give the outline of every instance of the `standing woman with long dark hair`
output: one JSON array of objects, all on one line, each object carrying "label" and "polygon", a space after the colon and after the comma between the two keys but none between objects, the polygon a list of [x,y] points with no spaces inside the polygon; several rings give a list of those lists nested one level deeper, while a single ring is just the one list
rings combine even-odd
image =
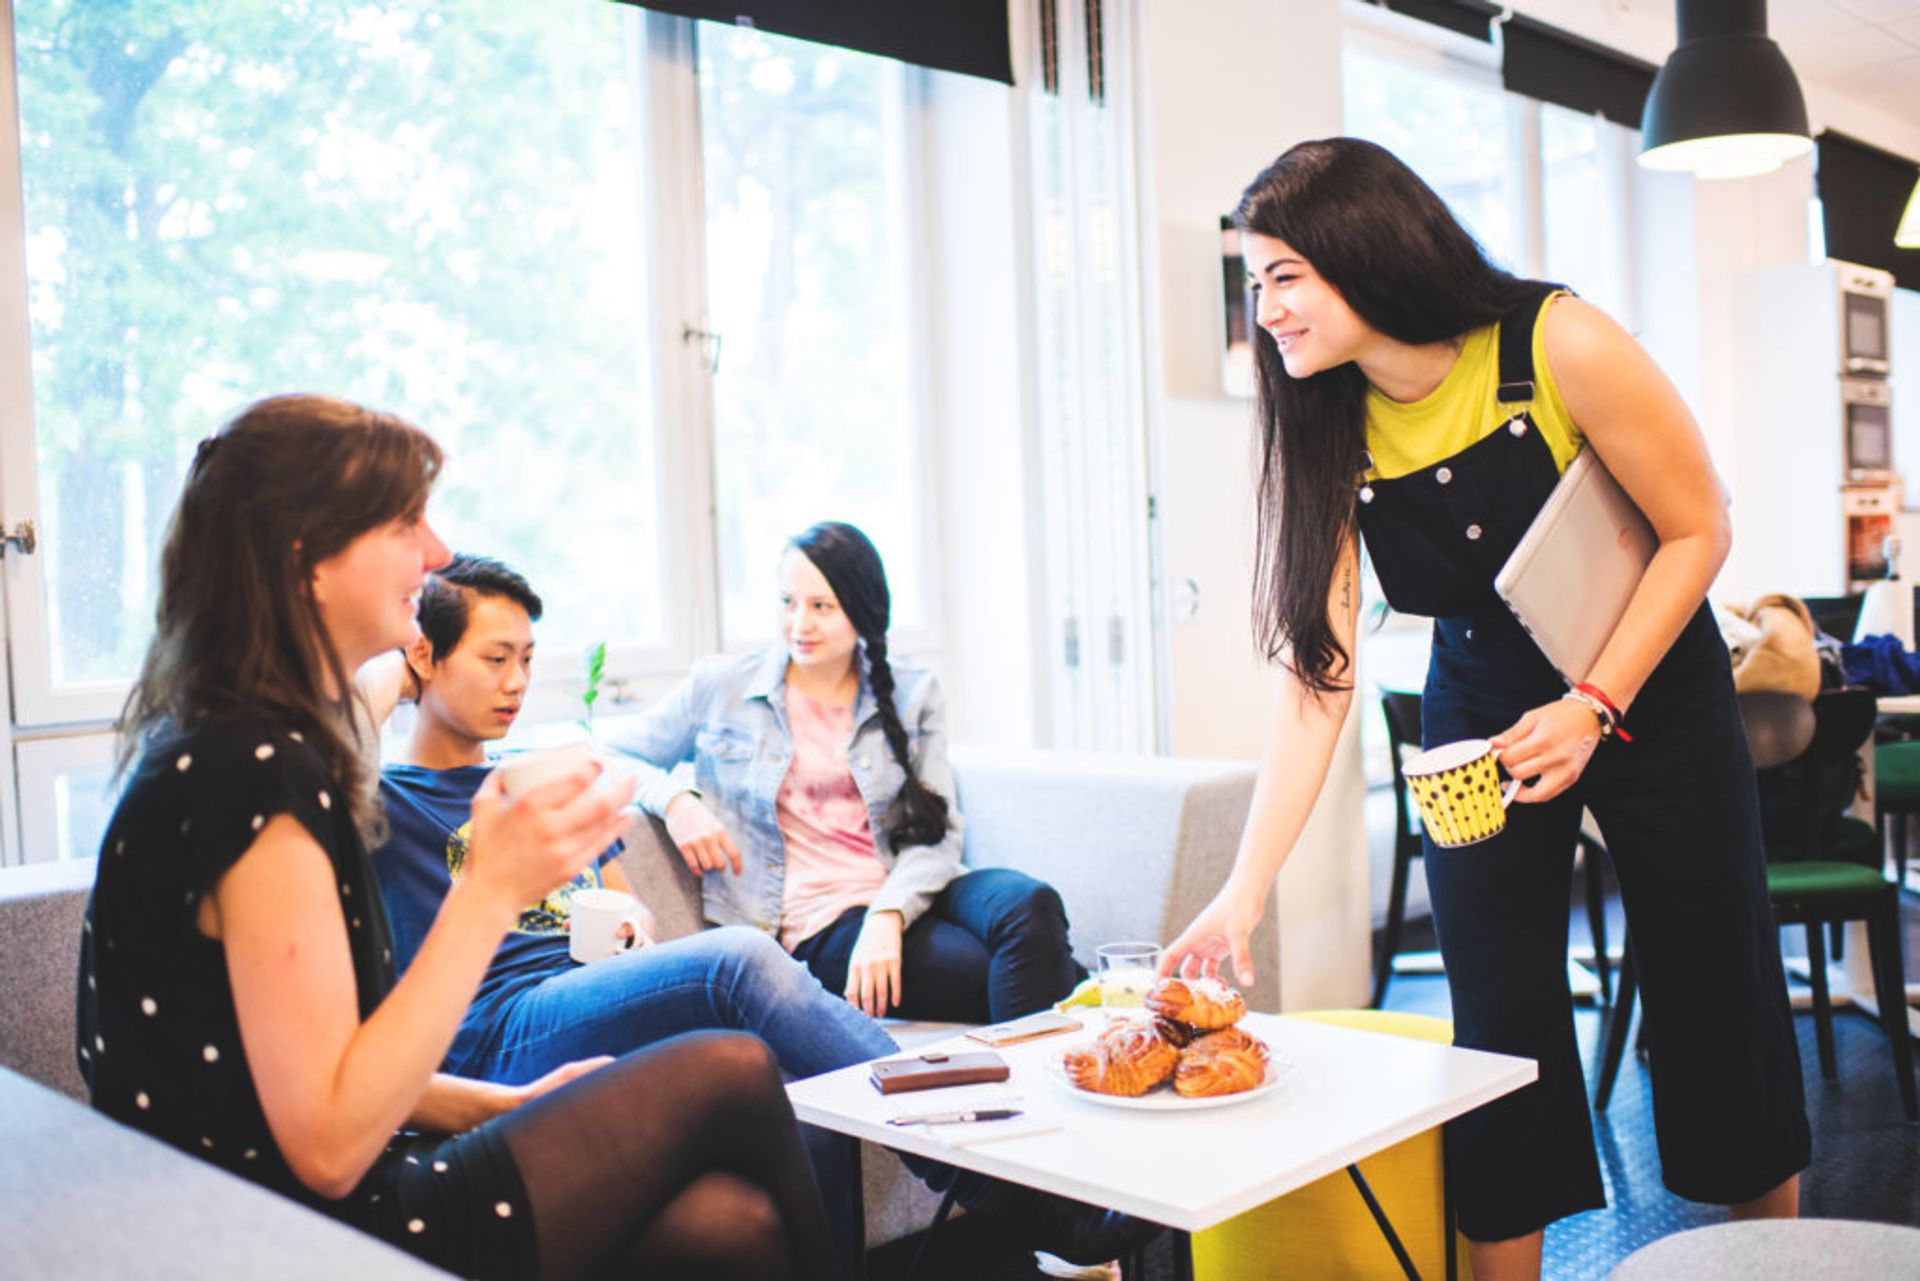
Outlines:
[{"label": "standing woman with long dark hair", "polygon": [[[1396,158],[1370,142],[1341,138],[1296,145],[1254,180],[1235,211],[1258,300],[1258,414],[1263,440],[1254,624],[1266,655],[1284,670],[1247,827],[1228,883],[1167,952],[1166,965],[1213,970],[1226,958],[1250,981],[1248,939],[1322,784],[1351,696],[1361,539],[1392,607],[1436,620],[1422,718],[1426,744],[1487,737],[1521,788],[1503,833],[1464,849],[1427,846],[1426,866],[1459,1044],[1537,1059],[1539,1081],[1450,1125],[1448,1153],[1477,1278],[1536,1277],[1546,1223],[1605,1203],[1578,1059],[1565,966],[1572,857],[1582,808],[1591,809],[1609,842],[1642,976],[1663,1178],[1679,1196],[1731,1206],[1736,1217],[1793,1214],[1810,1147],[1799,1064],[1764,875],[1754,773],[1736,709],[1726,652],[1703,600],[1731,537],[1720,486],[1687,407],[1650,358],[1605,314],[1553,287],[1494,268],[1436,195]],[[1493,592],[1493,578],[1581,446],[1591,447],[1651,521],[1660,542],[1645,578],[1591,673],[1571,691]]]},{"label": "standing woman with long dark hair", "polygon": [[832,1269],[821,1203],[772,1057],[757,1039],[725,1033],[684,1037],[627,1057],[571,1063],[526,1086],[506,1087],[436,1073],[488,963],[522,908],[571,878],[617,835],[628,789],[597,784],[589,767],[510,799],[495,774],[474,795],[469,856],[406,975],[395,981],[386,919],[365,852],[383,830],[368,754],[368,722],[350,679],[357,667],[413,638],[415,596],[448,552],[423,517],[442,452],[423,432],[394,418],[326,397],[282,396],[256,403],[197,449],[162,550],[157,628],[122,721],[122,763],[132,771],[104,838],[83,932],[78,1005],[79,1061],[96,1109],[464,1276],[541,1281],[621,1275],[714,1278],[822,1278]]},{"label": "standing woman with long dark hair", "polygon": [[[1032,1012],[1064,996],[1081,976],[1068,947],[1066,914],[1054,889],[1009,868],[964,871],[940,689],[931,672],[894,663],[889,656],[890,594],[881,558],[869,539],[853,525],[823,521],[794,537],[778,563],[781,638],[757,654],[711,658],[632,730],[608,742],[641,764],[641,806],[664,819],[690,870],[704,878],[705,916],[716,924],[748,924],[774,934],[832,990],[871,1014],[973,1022],[999,1021]],[[689,760],[697,787],[689,790],[667,772]]]}]

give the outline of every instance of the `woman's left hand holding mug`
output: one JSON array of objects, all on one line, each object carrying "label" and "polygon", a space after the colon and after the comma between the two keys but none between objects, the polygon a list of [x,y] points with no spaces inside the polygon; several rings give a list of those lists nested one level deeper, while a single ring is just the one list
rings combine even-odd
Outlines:
[{"label": "woman's left hand holding mug", "polygon": [[1502,765],[1513,779],[1525,781],[1514,798],[1521,803],[1539,803],[1553,799],[1573,785],[1581,775],[1601,738],[1598,714],[1581,703],[1563,699],[1527,711],[1513,726],[1490,738]]}]

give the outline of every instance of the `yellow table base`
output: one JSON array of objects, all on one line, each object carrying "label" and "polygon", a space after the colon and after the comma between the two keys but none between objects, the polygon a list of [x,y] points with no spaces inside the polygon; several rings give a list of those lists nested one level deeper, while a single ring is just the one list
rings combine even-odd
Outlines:
[{"label": "yellow table base", "polygon": [[[1191,1237],[1195,1281],[1278,1281],[1285,1278],[1318,1281],[1362,1281],[1402,1275],[1400,1266],[1346,1171],[1342,1170]],[[1444,1206],[1441,1132],[1435,1128],[1359,1162],[1360,1168],[1423,1279],[1446,1275],[1442,1239]],[[1299,1014],[1291,1017],[1443,1043],[1453,1039],[1449,1021],[1392,1011],[1348,1010]],[[1464,1239],[1454,1235],[1458,1277],[1470,1278]]]}]

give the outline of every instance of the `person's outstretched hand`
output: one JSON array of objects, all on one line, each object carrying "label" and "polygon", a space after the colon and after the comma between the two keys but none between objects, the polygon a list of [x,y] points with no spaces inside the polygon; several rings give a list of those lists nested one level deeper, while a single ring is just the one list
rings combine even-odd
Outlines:
[{"label": "person's outstretched hand", "polygon": [[1264,894],[1248,894],[1230,885],[1223,888],[1163,953],[1158,973],[1168,975],[1218,977],[1222,960],[1230,960],[1235,980],[1244,988],[1257,981],[1251,955],[1250,938],[1264,911]]}]

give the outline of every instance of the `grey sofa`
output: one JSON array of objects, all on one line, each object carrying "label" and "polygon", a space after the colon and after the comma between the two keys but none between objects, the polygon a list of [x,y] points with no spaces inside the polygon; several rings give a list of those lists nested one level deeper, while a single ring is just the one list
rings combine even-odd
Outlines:
[{"label": "grey sofa", "polygon": [[[961,807],[967,818],[965,858],[970,867],[1015,866],[1051,882],[1066,901],[1076,954],[1089,965],[1099,943],[1128,939],[1170,939],[1215,892],[1231,863],[1252,791],[1253,769],[1244,763],[1040,752],[962,751],[954,752]],[[77,1099],[84,1096],[74,1057],[74,980],[81,917],[92,864],[58,863],[0,870],[0,1065]],[[697,887],[657,824],[642,819],[630,831],[622,864],[655,915],[662,938],[702,929]],[[925,1224],[935,1203],[892,1157],[869,1151],[865,1163],[869,1241],[883,1242]],[[41,1164],[32,1177],[70,1197],[76,1225],[87,1220],[80,1208],[104,1195],[86,1176],[87,1162]],[[1254,941],[1262,982],[1247,993],[1254,1009],[1277,1009],[1278,939],[1271,912]],[[98,1124],[76,1132],[76,1143],[145,1143],[152,1169],[196,1162],[95,1117]],[[30,1157],[12,1143],[0,1148],[0,1188],[7,1187]],[[909,1044],[950,1030],[935,1026],[893,1025],[897,1039]],[[311,1215],[317,1240],[327,1238],[331,1222]],[[129,1238],[129,1250],[147,1255],[161,1248]]]}]

